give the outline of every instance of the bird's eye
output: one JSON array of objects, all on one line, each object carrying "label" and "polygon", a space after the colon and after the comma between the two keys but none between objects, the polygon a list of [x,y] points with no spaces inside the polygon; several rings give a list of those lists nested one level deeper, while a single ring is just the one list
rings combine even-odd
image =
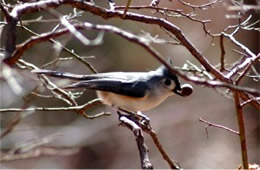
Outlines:
[{"label": "bird's eye", "polygon": [[165,78],[164,83],[166,86],[170,86],[171,84],[171,80],[170,79],[166,79]]}]

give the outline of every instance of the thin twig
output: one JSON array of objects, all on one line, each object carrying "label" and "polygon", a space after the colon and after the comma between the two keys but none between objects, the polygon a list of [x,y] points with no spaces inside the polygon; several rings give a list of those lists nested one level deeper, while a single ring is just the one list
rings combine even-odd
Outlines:
[{"label": "thin twig", "polygon": [[[74,98],[72,98],[72,96],[64,90],[58,87],[48,79],[49,78],[43,75],[39,75],[40,78],[49,90],[53,93],[55,97],[64,101],[68,104],[70,105],[77,106],[77,104]],[[29,63],[19,58],[18,63],[24,66],[29,69],[36,70],[40,69],[31,63]]]},{"label": "thin twig", "polygon": [[125,17],[130,5],[132,0],[127,0],[127,2],[124,12],[123,17]]},{"label": "thin twig", "polygon": [[254,101],[260,101],[260,97],[255,97],[257,98],[253,98],[242,103],[241,102],[241,107],[243,107],[247,105],[248,104],[249,104]]},{"label": "thin twig", "polygon": [[[193,13],[189,13],[189,14],[183,12],[182,10],[178,9],[172,9],[163,7],[151,6],[143,5],[139,5],[141,6],[129,6],[128,9],[133,9],[137,10],[146,9],[152,9],[157,11],[155,12],[158,12],[169,17],[169,16],[173,16],[175,15],[170,15],[171,13],[175,14],[179,14],[178,15],[177,17],[182,16],[187,18],[192,21],[200,23],[205,25],[207,23],[211,22],[211,20],[201,20],[193,17]],[[117,6],[116,5],[115,10],[125,9],[127,7],[123,6]]]},{"label": "thin twig", "polygon": [[93,100],[88,102],[84,104],[79,106],[61,107],[43,107],[25,108],[2,108],[0,109],[0,113],[20,112],[27,112],[44,111],[74,111],[81,115],[82,116],[88,119],[92,119],[97,118],[103,116],[110,116],[110,113],[106,112],[102,112],[98,114],[94,115],[89,115],[85,114],[85,111],[92,107],[96,105],[98,105],[102,103],[100,100],[101,99],[95,99]]},{"label": "thin twig", "polygon": [[253,64],[259,59],[260,59],[260,54],[259,52],[255,60],[250,62],[251,63],[248,63],[246,67],[245,67],[243,72],[242,72],[237,78],[235,82],[237,86],[238,85],[242,79],[247,73]]},{"label": "thin twig", "polygon": [[66,18],[67,17],[65,17],[57,11],[51,8],[48,9],[49,13],[53,15],[59,19],[61,24],[69,30],[71,34],[77,38],[78,40],[86,46],[89,45],[100,45],[102,43],[102,39],[97,39],[97,41],[94,40],[92,41],[87,38],[73,26],[74,25],[70,23]]},{"label": "thin twig", "polygon": [[151,131],[145,131],[150,135],[153,140],[154,143],[164,159],[166,160],[169,165],[171,169],[181,169],[180,166],[179,166],[177,161],[172,160],[163,147],[159,140],[155,131],[153,130],[149,130]]},{"label": "thin twig", "polygon": [[21,115],[20,114],[22,113],[18,113],[15,118],[11,120],[11,121],[7,126],[2,132],[0,136],[0,139],[4,138],[4,137],[10,133],[21,120]]},{"label": "thin twig", "polygon": [[224,37],[221,33],[220,40],[220,46],[221,50],[220,65],[220,70],[221,72],[225,71],[225,54],[224,41]]},{"label": "thin twig", "polygon": [[[54,44],[58,44],[63,50],[74,57],[88,67],[93,73],[97,73],[96,69],[90,64],[85,60],[84,59],[84,58],[80,56],[73,51],[62,45],[62,44],[55,40],[51,38],[50,37],[49,41]],[[28,28],[24,26],[23,27],[21,27],[30,33],[36,36],[40,36],[41,35],[34,32]]]},{"label": "thin twig", "polygon": [[236,131],[232,129],[225,126],[213,123],[210,122],[203,119],[204,118],[199,118],[199,121],[207,124],[206,129],[211,126],[216,127],[222,129],[223,129],[237,135],[239,135],[239,132]]}]

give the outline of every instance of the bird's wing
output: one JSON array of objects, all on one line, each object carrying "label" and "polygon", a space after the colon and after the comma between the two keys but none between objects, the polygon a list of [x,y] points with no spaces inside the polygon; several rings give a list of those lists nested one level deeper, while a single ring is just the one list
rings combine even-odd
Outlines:
[{"label": "bird's wing", "polygon": [[63,88],[67,89],[71,89],[84,88],[97,90],[111,92],[118,94],[123,95],[140,98],[145,96],[148,89],[149,88],[146,83],[141,81],[137,82],[129,81],[124,81],[121,79],[96,79],[92,80],[80,81],[64,87]]},{"label": "bird's wing", "polygon": [[42,74],[53,77],[60,78],[64,78],[74,80],[85,80],[102,79],[114,79],[116,74],[116,78],[119,79],[126,81],[127,80],[133,80],[136,76],[137,74],[141,75],[144,73],[131,73],[115,72],[101,73],[88,75],[72,74],[74,73],[56,71],[40,69],[38,70],[32,70],[32,72],[38,74]]},{"label": "bird's wing", "polygon": [[[53,77],[60,78],[64,78],[74,80],[78,81],[77,82],[67,86],[63,87],[63,88],[67,89],[71,89],[84,88],[97,90],[111,92],[119,94],[124,95],[135,97],[144,97],[148,88],[149,88],[145,82],[146,81],[141,81],[135,82],[136,78],[137,75],[143,77],[143,73],[125,73],[119,72],[101,73],[89,75],[81,75],[65,72],[54,71],[48,70],[35,70],[31,72],[33,72],[37,74],[42,74]],[[116,74],[116,79],[115,77]]]},{"label": "bird's wing", "polygon": [[64,78],[74,80],[85,80],[92,79],[93,76],[89,75],[83,75],[75,74],[67,72],[54,71],[50,70],[45,70],[41,69],[39,70],[32,70],[32,72],[38,74],[42,74],[53,77],[60,78]]}]

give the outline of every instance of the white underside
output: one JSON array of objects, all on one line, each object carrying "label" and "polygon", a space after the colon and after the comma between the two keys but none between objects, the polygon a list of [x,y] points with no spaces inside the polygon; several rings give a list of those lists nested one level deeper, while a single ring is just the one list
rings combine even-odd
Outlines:
[{"label": "white underside", "polygon": [[172,92],[170,93],[169,91],[165,91],[165,93],[160,92],[160,95],[156,95],[150,96],[152,95],[147,95],[141,98],[129,97],[130,96],[121,95],[109,92],[99,91],[97,91],[97,94],[104,104],[111,106],[121,107],[122,108],[133,111],[144,111],[149,110],[157,106],[167,99],[171,94],[172,96]]}]

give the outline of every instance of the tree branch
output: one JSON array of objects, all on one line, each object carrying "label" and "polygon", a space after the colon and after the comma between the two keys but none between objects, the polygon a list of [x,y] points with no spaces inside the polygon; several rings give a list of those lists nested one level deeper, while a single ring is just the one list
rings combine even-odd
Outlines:
[{"label": "tree branch", "polygon": [[149,151],[145,143],[144,144],[144,139],[143,135],[142,130],[134,121],[130,119],[126,116],[123,115],[119,112],[118,111],[119,116],[119,120],[121,123],[121,125],[123,125],[128,128],[132,131],[133,131],[134,135],[135,135],[138,148],[139,154],[140,154],[141,168],[144,169],[153,169],[153,166],[150,161],[148,155]]},{"label": "tree branch", "polygon": [[88,119],[92,119],[97,118],[103,116],[110,116],[110,113],[104,112],[102,112],[98,114],[92,116],[90,115],[85,114],[85,111],[96,105],[98,105],[102,103],[100,100],[101,99],[95,99],[93,100],[88,102],[84,104],[79,106],[61,107],[43,107],[27,108],[21,109],[23,108],[5,108],[7,109],[2,108],[0,109],[0,113],[20,112],[27,112],[44,111],[74,111],[84,117]]},{"label": "tree branch", "polygon": [[248,169],[249,167],[247,151],[246,140],[245,128],[243,114],[242,108],[240,104],[239,98],[239,94],[237,92],[233,92],[234,96],[236,110],[238,123],[239,129],[239,133],[241,149],[241,154],[242,158],[243,166],[244,169]]},{"label": "tree branch", "polygon": [[232,129],[222,125],[217,125],[219,124],[212,123],[201,118],[200,117],[199,121],[207,124],[206,129],[210,126],[216,127],[222,129],[223,129],[237,135],[239,135],[239,132],[236,131]]}]

